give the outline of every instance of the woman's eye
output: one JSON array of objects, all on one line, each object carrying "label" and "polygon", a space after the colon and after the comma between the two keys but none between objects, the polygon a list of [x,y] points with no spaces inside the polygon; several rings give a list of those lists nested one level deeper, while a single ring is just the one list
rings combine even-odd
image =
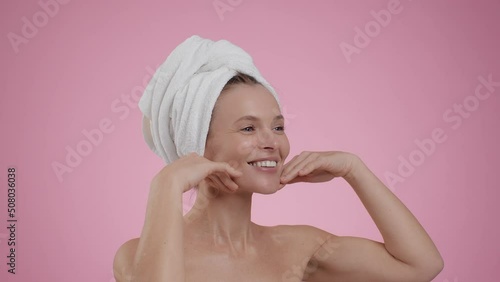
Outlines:
[{"label": "woman's eye", "polygon": [[253,129],[253,126],[249,126],[244,128],[243,127],[242,131],[247,131],[248,132],[253,131],[254,127]]},{"label": "woman's eye", "polygon": [[277,129],[279,131],[284,131],[284,126],[279,126],[274,128]]}]

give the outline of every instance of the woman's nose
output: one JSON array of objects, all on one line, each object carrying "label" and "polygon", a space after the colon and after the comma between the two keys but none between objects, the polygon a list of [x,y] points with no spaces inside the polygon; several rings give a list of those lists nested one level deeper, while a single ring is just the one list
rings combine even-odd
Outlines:
[{"label": "woman's nose", "polygon": [[277,148],[277,139],[273,131],[269,129],[265,129],[267,130],[262,130],[258,136],[257,135],[258,141],[258,146],[263,149],[273,149]]}]

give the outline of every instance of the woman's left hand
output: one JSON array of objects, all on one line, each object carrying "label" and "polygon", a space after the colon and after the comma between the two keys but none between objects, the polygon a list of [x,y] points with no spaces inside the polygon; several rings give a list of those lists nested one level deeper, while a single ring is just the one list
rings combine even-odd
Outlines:
[{"label": "woman's left hand", "polygon": [[281,176],[281,188],[287,184],[299,182],[312,182],[310,183],[326,182],[331,180],[336,177],[346,177],[352,170],[359,159],[357,156],[351,153],[339,151],[313,152],[304,151],[290,160],[289,162],[285,164]]}]

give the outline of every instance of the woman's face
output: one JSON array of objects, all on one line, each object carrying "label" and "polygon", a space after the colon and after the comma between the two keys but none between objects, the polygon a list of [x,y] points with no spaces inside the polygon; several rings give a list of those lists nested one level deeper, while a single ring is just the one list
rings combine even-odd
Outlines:
[{"label": "woman's face", "polygon": [[235,182],[239,187],[238,192],[252,192],[266,194],[275,193],[279,188],[280,178],[284,162],[289,153],[289,142],[284,130],[284,119],[280,112],[278,104],[272,94],[261,84],[256,85],[236,84],[221,94],[214,110],[204,156],[212,161],[225,161],[242,172],[243,176],[236,178]]}]

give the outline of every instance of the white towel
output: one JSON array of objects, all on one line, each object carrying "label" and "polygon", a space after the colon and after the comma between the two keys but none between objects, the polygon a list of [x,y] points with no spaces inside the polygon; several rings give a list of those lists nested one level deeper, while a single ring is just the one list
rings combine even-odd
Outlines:
[{"label": "white towel", "polygon": [[157,70],[145,90],[139,102],[139,107],[143,114],[143,133],[145,140],[152,151],[159,156],[168,164],[192,152],[203,156],[213,108],[222,89],[229,80],[238,72],[252,76],[265,87],[269,90],[279,104],[279,99],[274,89],[261,75],[253,63],[252,57],[242,49],[226,40],[221,40],[216,42],[193,35],[175,48],[165,61]]}]

